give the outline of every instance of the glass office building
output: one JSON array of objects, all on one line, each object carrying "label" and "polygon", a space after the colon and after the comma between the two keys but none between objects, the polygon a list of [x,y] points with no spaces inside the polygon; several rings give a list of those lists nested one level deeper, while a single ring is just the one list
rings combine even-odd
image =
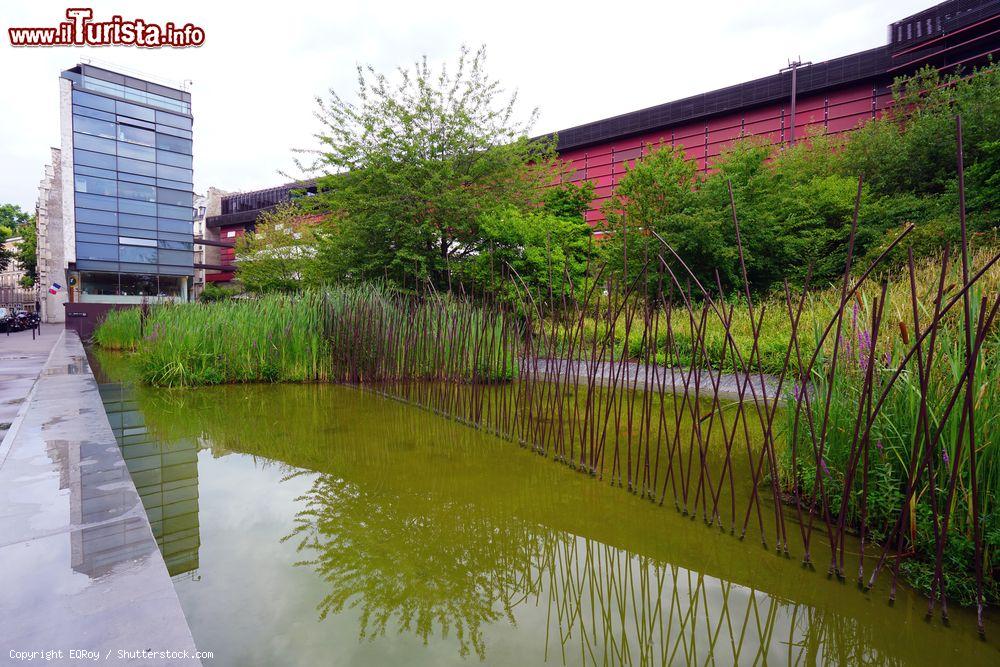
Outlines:
[{"label": "glass office building", "polygon": [[193,221],[192,120],[190,93],[83,63],[61,74],[70,83],[69,100],[63,99],[63,151],[71,150],[71,160],[62,163],[72,168],[73,235],[67,239],[67,250],[72,247],[68,275],[74,302],[121,303],[162,298],[185,299],[193,273]]}]

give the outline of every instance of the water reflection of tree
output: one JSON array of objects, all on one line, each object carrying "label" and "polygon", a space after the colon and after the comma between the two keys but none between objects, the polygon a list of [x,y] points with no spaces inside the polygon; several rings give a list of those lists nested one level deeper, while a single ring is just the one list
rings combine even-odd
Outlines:
[{"label": "water reflection of tree", "polygon": [[320,618],[357,608],[360,616],[360,637],[373,640],[391,631],[416,633],[426,644],[433,636],[455,634],[461,654],[487,659],[486,634],[488,626],[502,621],[517,626],[518,606],[541,604],[547,613],[544,659],[569,664],[761,664],[778,661],[789,664],[894,664],[898,661],[878,651],[873,629],[835,612],[809,607],[590,540],[507,517],[503,520],[472,505],[441,503],[439,499],[367,491],[346,480],[328,474],[317,476],[303,502],[295,530],[285,539],[294,540],[306,558],[299,564],[314,568],[331,589],[319,605]]},{"label": "water reflection of tree", "polygon": [[354,607],[360,611],[360,637],[373,639],[384,635],[392,623],[401,632],[415,632],[425,643],[437,633],[446,638],[453,631],[463,657],[474,651],[481,660],[486,656],[483,627],[503,619],[516,626],[514,608],[539,589],[535,564],[544,545],[541,536],[520,521],[497,522],[473,506],[461,506],[418,497],[382,495],[361,490],[354,484],[329,474],[316,477],[309,492],[299,499],[306,505],[297,515],[295,530],[284,539],[297,540],[299,551],[310,556],[299,564],[312,566],[332,588],[319,605],[320,618]]}]

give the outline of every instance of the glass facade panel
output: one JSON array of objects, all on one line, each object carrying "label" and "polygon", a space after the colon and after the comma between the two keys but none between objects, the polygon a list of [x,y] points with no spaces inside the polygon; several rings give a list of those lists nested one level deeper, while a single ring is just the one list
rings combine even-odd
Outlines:
[{"label": "glass facade panel", "polygon": [[162,178],[191,183],[193,178],[193,173],[191,169],[188,169],[160,164],[156,164],[156,174],[157,178]]},{"label": "glass facade panel", "polygon": [[175,233],[164,230],[162,224],[157,233],[157,238],[180,242],[187,242],[193,238],[190,232],[188,233]]},{"label": "glass facade panel", "polygon": [[117,244],[113,245],[98,244],[94,243],[76,242],[77,258],[84,259],[113,260],[118,260],[118,248]]},{"label": "glass facade panel", "polygon": [[118,253],[120,261],[125,262],[148,264],[157,264],[157,249],[151,248],[132,246],[118,246]]},{"label": "glass facade panel", "polygon": [[156,161],[159,164],[163,164],[180,167],[187,169],[192,169],[192,157],[189,155],[185,155],[162,150],[157,152]]},{"label": "glass facade panel", "polygon": [[123,142],[117,142],[117,155],[120,157],[132,158],[140,160],[144,160],[150,162],[154,162],[156,158],[156,151],[151,147],[144,146]]},{"label": "glass facade panel", "polygon": [[137,238],[154,239],[154,246],[155,244],[155,240],[159,234],[156,229],[144,229],[121,226],[117,228],[120,235],[130,237]]},{"label": "glass facade panel", "polygon": [[156,110],[155,115],[155,119],[156,123],[168,125],[174,127],[188,130],[192,129],[192,122],[190,118]]},{"label": "glass facade panel", "polygon": [[73,109],[73,113],[76,115],[85,116],[91,118],[113,122],[116,120],[116,116],[112,113],[107,112],[76,105]]},{"label": "glass facade panel", "polygon": [[155,182],[158,187],[186,191],[192,184],[183,182],[164,179],[156,179]]},{"label": "glass facade panel", "polygon": [[115,144],[114,140],[83,134],[78,132],[74,132],[74,147],[100,153],[105,153],[111,155],[115,155]]},{"label": "glass facade panel", "polygon": [[159,248],[171,250],[182,250],[193,251],[193,243],[160,239],[158,243]]},{"label": "glass facade panel", "polygon": [[158,218],[158,229],[164,231],[176,234],[183,234],[192,233],[193,227],[193,223],[179,220],[175,220],[162,218]]},{"label": "glass facade panel", "polygon": [[155,123],[140,120],[132,118],[128,118],[123,116],[117,116],[116,120],[120,123],[150,130],[155,130],[156,127]]},{"label": "glass facade panel", "polygon": [[78,77],[81,87],[96,92],[126,99],[161,108],[173,110],[182,113],[190,113],[190,106],[188,102],[145,90],[140,90],[126,85],[88,76]]},{"label": "glass facade panel", "polygon": [[78,258],[76,263],[77,269],[83,271],[106,271],[117,272],[120,266],[118,262],[114,262],[94,260],[80,259]]},{"label": "glass facade panel", "polygon": [[155,176],[159,166],[151,162],[121,157],[117,158],[118,172],[125,172],[147,176]]},{"label": "glass facade panel", "polygon": [[188,266],[192,264],[193,260],[193,252],[174,250],[159,250],[159,261],[164,264],[168,264],[180,266]]},{"label": "glass facade panel", "polygon": [[193,209],[190,207],[177,206],[164,204],[156,204],[157,215],[162,218],[172,218],[189,222],[193,220]]},{"label": "glass facade panel", "polygon": [[[111,244],[115,243],[115,237],[104,234],[97,234],[89,233],[78,230],[76,237],[78,242],[83,242],[103,244]],[[110,228],[103,228],[104,231],[114,231]]]},{"label": "glass facade panel", "polygon": [[123,198],[152,202],[157,200],[157,193],[156,188],[150,185],[141,184],[122,181],[119,184],[119,196]]},{"label": "glass facade panel", "polygon": [[74,183],[75,191],[79,193],[87,193],[110,196],[114,197],[117,193],[117,181],[88,175],[76,174],[74,177]]},{"label": "glass facade panel", "polygon": [[116,164],[114,156],[82,150],[74,150],[74,165],[85,165],[108,169],[115,169]]},{"label": "glass facade panel", "polygon": [[91,194],[81,193],[76,193],[75,197],[76,205],[80,207],[108,211],[115,211],[117,208],[117,201],[115,198]]},{"label": "glass facade panel", "polygon": [[115,103],[115,109],[117,114],[151,122],[155,122],[155,110],[134,104],[119,101]]},{"label": "glass facade panel", "polygon": [[124,295],[141,296],[154,296],[158,294],[157,277],[155,274],[122,274],[120,281],[120,293]]},{"label": "glass facade panel", "polygon": [[154,146],[156,143],[156,135],[153,131],[127,125],[119,124],[117,137],[119,141],[123,141],[148,146]]},{"label": "glass facade panel", "polygon": [[118,278],[117,274],[86,272],[81,272],[80,277],[80,289],[83,294],[94,295],[117,295],[119,291]]},{"label": "glass facade panel", "polygon": [[79,223],[79,218],[76,227],[78,239],[81,233],[88,233],[106,235],[111,235],[115,234],[118,227],[116,226],[104,226],[100,225]]},{"label": "glass facade panel", "polygon": [[190,209],[193,207],[193,193],[173,189],[169,189],[158,187],[156,190],[156,201],[160,203],[186,207]]},{"label": "glass facade panel", "polygon": [[192,140],[165,134],[156,134],[156,147],[159,149],[191,155],[192,150]]},{"label": "glass facade panel", "polygon": [[120,245],[138,246],[145,247],[157,247],[157,243],[155,239],[143,238],[136,237],[120,236],[118,240]]},{"label": "glass facade panel", "polygon": [[155,127],[156,132],[190,139],[192,138],[192,132],[189,130],[180,129],[161,124],[156,124]]},{"label": "glass facade panel", "polygon": [[105,97],[94,95],[92,94],[74,90],[72,94],[72,100],[73,104],[109,112],[115,111],[115,102]]},{"label": "glass facade panel", "polygon": [[142,183],[148,185],[156,185],[156,179],[149,176],[145,176],[123,172],[119,172],[118,178],[123,181],[127,181],[135,183]]},{"label": "glass facade panel", "polygon": [[117,175],[115,171],[111,170],[103,169],[81,165],[74,165],[74,173],[100,177],[103,178],[116,179]]},{"label": "glass facade panel", "polygon": [[156,219],[155,217],[121,213],[119,216],[119,224],[124,227],[130,227],[134,228],[156,230]]},{"label": "glass facade panel", "polygon": [[115,123],[104,120],[100,120],[79,115],[73,115],[73,125],[74,131],[106,138],[115,139]]},{"label": "glass facade panel", "polygon": [[117,226],[117,213],[105,210],[96,210],[77,207],[75,214],[77,223],[84,223],[102,225]]},{"label": "glass facade panel", "polygon": [[160,274],[158,282],[160,296],[171,296],[176,297],[182,294],[181,279],[174,277],[167,277]]},{"label": "glass facade panel", "polygon": [[156,214],[156,206],[154,203],[127,199],[118,199],[118,208],[119,212],[136,214],[141,215],[151,216]]}]

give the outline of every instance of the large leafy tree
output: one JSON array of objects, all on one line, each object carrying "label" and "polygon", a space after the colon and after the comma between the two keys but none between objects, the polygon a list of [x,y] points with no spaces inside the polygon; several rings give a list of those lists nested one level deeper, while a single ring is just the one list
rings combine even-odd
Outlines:
[{"label": "large leafy tree", "polygon": [[14,258],[26,273],[21,280],[22,286],[27,287],[33,286],[37,280],[37,231],[34,216],[30,220],[24,223],[18,228],[17,234],[22,238],[14,254]]},{"label": "large leafy tree", "polygon": [[[17,204],[1,204],[0,209],[0,270],[6,270],[13,260],[21,260],[21,253],[8,251],[2,246],[3,242],[13,236],[24,234],[29,227],[34,231],[34,216],[23,211]],[[34,253],[32,246],[30,265],[24,265],[32,274],[35,262],[33,257]]]},{"label": "large leafy tree", "polygon": [[434,71],[425,58],[408,69],[400,68],[392,78],[369,67],[359,67],[356,101],[348,101],[332,90],[328,100],[316,99],[323,129],[317,136],[321,145],[314,163],[302,165],[319,173],[317,195],[306,202],[317,211],[331,212],[319,250],[319,263],[329,280],[385,279],[400,286],[424,285],[429,281],[446,289],[456,267],[481,249],[483,222],[503,212],[529,213],[539,202],[545,185],[551,182],[555,153],[553,139],[532,140],[527,136],[537,113],[519,119],[516,94],[508,94],[485,72],[486,57],[483,48],[473,53],[463,48],[454,67]]},{"label": "large leafy tree", "polygon": [[[713,284],[713,270],[719,268],[728,279],[732,271],[732,260],[734,256],[725,221],[715,214],[703,195],[701,178],[694,163],[685,158],[682,147],[653,148],[643,159],[629,165],[613,196],[605,205],[607,239],[602,245],[610,270],[608,277],[629,285],[641,273],[643,266],[648,265],[649,292],[657,289],[661,262],[669,264],[680,281],[685,279],[685,274],[656,238],[653,232],[672,246],[705,285]],[[669,286],[670,277],[664,277],[664,286]]]},{"label": "large leafy tree", "polygon": [[316,255],[315,222],[297,206],[285,205],[262,215],[253,231],[238,239],[235,250],[237,261],[237,279],[247,291],[256,293],[279,292],[293,292],[317,282],[315,269]]}]

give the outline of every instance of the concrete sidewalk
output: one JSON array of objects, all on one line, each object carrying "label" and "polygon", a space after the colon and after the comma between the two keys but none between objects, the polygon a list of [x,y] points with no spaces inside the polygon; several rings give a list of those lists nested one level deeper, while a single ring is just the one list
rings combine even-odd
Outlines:
[{"label": "concrete sidewalk", "polygon": [[7,334],[0,334],[0,442],[2,442],[7,431],[17,415],[36,380],[39,376],[53,346],[58,339],[64,328],[62,324],[41,324],[38,335],[33,338],[31,330]]},{"label": "concrete sidewalk", "polygon": [[[77,333],[60,329],[58,335],[43,334],[41,345],[29,349],[30,338],[18,342],[24,354],[3,353],[11,367],[9,394],[25,386],[33,371],[37,378],[0,449],[0,662],[18,657],[12,652],[63,651],[52,663],[79,663],[70,657],[70,650],[88,650],[110,663],[198,665],[194,642],[142,504],[115,439]],[[39,365],[43,344],[50,349],[43,364]]]}]

